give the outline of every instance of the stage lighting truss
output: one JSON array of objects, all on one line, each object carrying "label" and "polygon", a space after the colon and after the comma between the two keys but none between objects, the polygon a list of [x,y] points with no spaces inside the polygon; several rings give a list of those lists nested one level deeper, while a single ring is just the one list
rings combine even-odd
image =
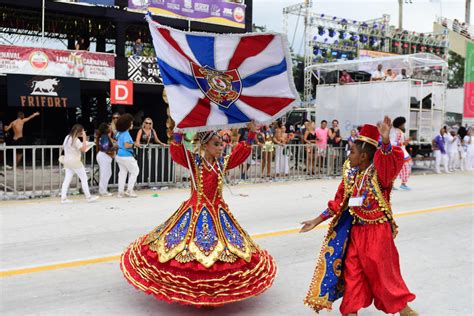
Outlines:
[{"label": "stage lighting truss", "polygon": [[396,48],[400,47],[406,52],[411,53],[424,52],[433,53],[442,56],[446,57],[448,42],[447,34],[443,33],[421,33],[413,32],[406,30],[401,30],[393,27],[389,30],[389,34],[391,38],[392,46]]},{"label": "stage lighting truss", "polygon": [[[398,30],[390,24],[390,15],[384,15],[380,18],[364,21],[359,21],[312,12],[312,0],[290,6],[283,9],[283,30],[288,35],[288,20],[290,14],[305,18],[305,48],[304,52],[305,68],[316,62],[329,62],[335,51],[339,59],[346,55],[348,59],[356,57],[358,48],[371,49],[388,53],[395,42],[404,49],[404,53],[410,53],[424,51],[429,52],[431,46],[433,52],[446,58],[447,48],[447,34],[421,34],[404,30]],[[305,70],[303,99],[306,105],[311,99],[311,75]]]},{"label": "stage lighting truss", "polygon": [[388,33],[389,37],[394,41],[400,41],[407,42],[411,44],[421,44],[435,46],[443,47],[447,47],[448,41],[447,34],[441,33],[419,33],[406,30],[400,30],[392,27],[392,28]]},{"label": "stage lighting truss", "polygon": [[387,14],[381,18],[365,21],[359,21],[342,18],[331,16],[326,16],[325,14],[311,13],[310,25],[311,24],[318,28],[318,33],[328,31],[329,36],[332,37],[343,34],[352,34],[371,36],[378,36],[380,37],[385,36],[385,32],[389,25],[388,23],[390,18]]},{"label": "stage lighting truss", "polygon": [[312,42],[313,52],[313,59],[312,57],[313,62],[318,61],[318,57],[324,58],[339,59],[353,59],[357,54],[357,48],[351,45],[344,45],[349,43],[347,42],[334,44],[322,43],[314,41]]}]

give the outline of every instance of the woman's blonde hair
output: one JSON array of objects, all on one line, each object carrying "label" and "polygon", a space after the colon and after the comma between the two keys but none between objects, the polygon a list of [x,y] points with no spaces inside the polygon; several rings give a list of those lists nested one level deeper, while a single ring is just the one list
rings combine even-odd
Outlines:
[{"label": "woman's blonde hair", "polygon": [[69,134],[69,141],[70,141],[72,145],[75,141],[81,134],[84,129],[82,125],[80,124],[75,124],[71,129],[70,133]]},{"label": "woman's blonde hair", "polygon": [[153,120],[151,118],[147,117],[143,120],[143,122],[141,128],[144,129],[145,125],[145,121],[149,120],[150,122],[151,120],[151,126],[149,127],[153,128]]}]

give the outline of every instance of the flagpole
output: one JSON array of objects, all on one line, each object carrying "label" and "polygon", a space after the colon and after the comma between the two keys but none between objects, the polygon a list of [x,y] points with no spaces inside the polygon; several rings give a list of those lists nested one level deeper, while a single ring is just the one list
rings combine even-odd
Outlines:
[{"label": "flagpole", "polygon": [[41,36],[43,40],[44,38],[44,29],[45,25],[44,27],[45,21],[45,0],[42,0],[42,34]]},{"label": "flagpole", "polygon": [[197,191],[196,181],[195,180],[194,175],[194,171],[190,162],[189,155],[188,157],[188,152],[184,144],[182,144],[185,155],[187,161],[188,167],[191,177],[192,184],[194,188],[195,191]]}]

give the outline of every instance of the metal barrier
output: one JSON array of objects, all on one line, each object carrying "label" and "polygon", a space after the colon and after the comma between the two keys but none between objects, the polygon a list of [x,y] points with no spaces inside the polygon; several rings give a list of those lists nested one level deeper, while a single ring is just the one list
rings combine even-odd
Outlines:
[{"label": "metal barrier", "polygon": [[[334,148],[329,146],[324,151],[313,145],[306,145],[296,144],[281,146],[276,144],[270,152],[263,147],[254,144],[251,154],[246,162],[226,173],[226,182],[231,183],[247,182],[254,183],[274,180],[278,181],[312,179],[337,176],[341,174],[342,166],[346,158],[345,148]],[[62,150],[61,144],[52,146],[6,146],[0,147],[0,199],[17,199],[59,195],[64,176],[64,172],[58,160]],[[137,187],[155,187],[173,185],[188,185],[190,175],[188,170],[172,161],[168,146],[150,145],[136,149],[136,156],[140,171],[137,181]],[[96,154],[95,147],[83,154],[83,161],[89,180],[91,191],[97,190],[98,186],[100,170],[95,158]],[[112,176],[109,183],[110,188],[117,187],[118,179],[118,166],[114,161],[112,167]],[[79,192],[81,188],[78,177],[70,186],[70,192],[74,194]]]},{"label": "metal barrier", "polygon": [[293,145],[274,145],[273,151],[266,151],[266,148],[255,145],[252,149],[252,153],[247,160],[240,166],[229,171],[227,175],[227,179],[230,183],[242,181],[251,182],[261,182],[269,180],[299,180],[320,178],[336,176],[340,175],[346,156],[344,148],[334,148],[329,146],[324,150],[318,148],[314,145],[291,144]]}]

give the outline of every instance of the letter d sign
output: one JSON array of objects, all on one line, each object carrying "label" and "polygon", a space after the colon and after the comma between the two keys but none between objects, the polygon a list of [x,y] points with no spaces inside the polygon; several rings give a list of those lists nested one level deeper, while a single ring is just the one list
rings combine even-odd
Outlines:
[{"label": "letter d sign", "polygon": [[110,100],[111,104],[129,105],[133,105],[133,81],[117,80],[110,80]]}]

